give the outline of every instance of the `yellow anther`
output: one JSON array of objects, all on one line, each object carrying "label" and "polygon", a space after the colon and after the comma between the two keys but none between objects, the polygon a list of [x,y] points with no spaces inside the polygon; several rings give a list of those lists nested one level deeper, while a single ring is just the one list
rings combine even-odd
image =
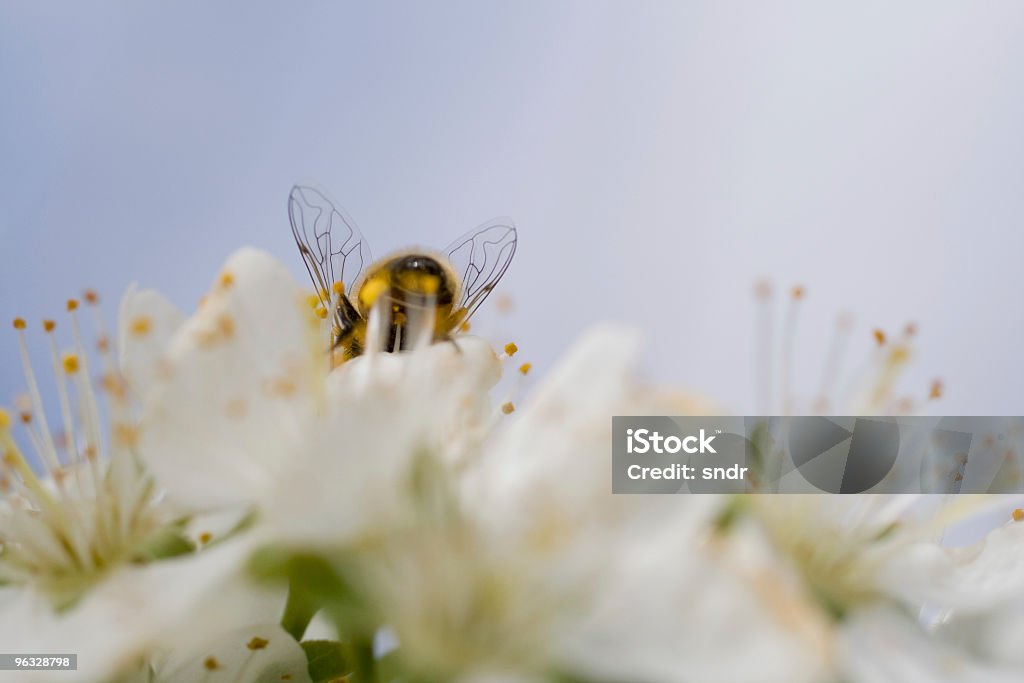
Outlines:
[{"label": "yellow anther", "polygon": [[256,636],[254,636],[247,644],[247,648],[251,650],[260,650],[266,648],[269,643],[269,640]]},{"label": "yellow anther", "polygon": [[139,439],[139,432],[137,428],[132,425],[121,423],[113,425],[113,437],[115,442],[124,447],[133,447],[137,446]]},{"label": "yellow anther", "polygon": [[144,336],[150,332],[152,326],[152,322],[150,318],[145,316],[140,316],[133,319],[130,324],[131,333],[136,336]]},{"label": "yellow anther", "polygon": [[321,301],[319,296],[315,293],[311,293],[306,297],[306,301],[310,308],[315,309],[319,306]]},{"label": "yellow anther", "polygon": [[225,271],[220,274],[219,280],[219,284],[221,288],[226,289],[230,288],[234,284],[235,280],[233,273],[229,271]]},{"label": "yellow anther", "polygon": [[516,344],[512,342],[508,342],[504,347],[504,351],[506,355],[510,357],[515,355],[514,354],[519,350]]},{"label": "yellow anther", "polygon": [[201,532],[198,538],[200,544],[205,545],[209,543],[212,539],[212,534],[209,532]]},{"label": "yellow anther", "polygon": [[67,311],[71,312],[75,311],[78,307],[78,301],[74,299],[69,299],[66,303],[66,307]]},{"label": "yellow anther", "polygon": [[522,364],[519,368],[519,372],[523,375],[527,375],[532,368],[532,364],[528,362]]},{"label": "yellow anther", "polygon": [[265,380],[263,386],[264,392],[268,395],[278,397],[287,397],[296,393],[298,387],[295,381],[288,377],[278,377]]},{"label": "yellow anther", "polygon": [[343,282],[339,281],[333,283],[332,288],[333,293],[340,296],[340,295],[344,294],[345,286]]},{"label": "yellow anther", "polygon": [[1024,521],[1024,511],[1020,508],[1015,508],[1012,513],[1012,518],[1015,522],[1019,522]]},{"label": "yellow anther", "polygon": [[511,414],[515,409],[515,405],[511,402],[506,402],[501,407],[501,411],[505,414]]},{"label": "yellow anther", "polygon": [[73,374],[77,372],[79,368],[79,360],[76,354],[72,353],[66,353],[62,360],[63,368],[67,374]]},{"label": "yellow anther", "polygon": [[30,424],[32,420],[32,416],[31,412],[24,411],[19,414],[20,421],[24,424]]},{"label": "yellow anther", "polygon": [[220,333],[224,338],[229,339],[234,335],[235,325],[233,318],[227,314],[221,314],[217,320],[217,327]]},{"label": "yellow anther", "polygon": [[886,336],[884,332],[880,329],[874,329],[873,332],[873,336],[877,344],[880,346],[884,345],[886,341]]},{"label": "yellow anther", "polygon": [[83,293],[83,297],[88,304],[94,305],[99,302],[99,298],[97,293],[93,290],[87,290]]},{"label": "yellow anther", "polygon": [[16,329],[21,330],[25,329],[26,325],[24,319],[20,318],[15,318],[13,321],[13,327]]},{"label": "yellow anther", "polygon": [[218,660],[214,657],[210,656],[205,659],[203,663],[204,668],[210,671],[216,670],[220,667]]},{"label": "yellow anther", "polygon": [[48,332],[52,332],[56,327],[56,323],[52,320],[44,320],[43,325],[44,331]]},{"label": "yellow anther", "polygon": [[791,295],[794,300],[798,300],[802,299],[805,295],[806,291],[803,286],[798,285],[793,287],[791,291]]},{"label": "yellow anther", "polygon": [[318,306],[315,310],[316,315],[321,319],[325,319],[327,316],[327,309],[322,306]]},{"label": "yellow anther", "polygon": [[113,373],[104,373],[100,378],[100,388],[115,397],[120,398],[124,397],[126,393],[124,384],[119,376]]},{"label": "yellow anther", "polygon": [[9,413],[4,409],[0,407],[0,429],[6,430],[10,428],[11,423],[11,418]]},{"label": "yellow anther", "polygon": [[907,361],[910,355],[909,350],[904,344],[898,344],[891,350],[890,358],[893,363],[903,363]]},{"label": "yellow anther", "polygon": [[405,313],[400,310],[396,310],[393,315],[393,324],[398,325],[404,325],[407,321],[407,317]]},{"label": "yellow anther", "polygon": [[464,333],[468,333],[471,328],[470,321],[463,321],[459,326],[459,331]]},{"label": "yellow anther", "polygon": [[929,399],[937,399],[942,397],[944,387],[942,381],[939,379],[935,379],[931,384],[929,394]]}]

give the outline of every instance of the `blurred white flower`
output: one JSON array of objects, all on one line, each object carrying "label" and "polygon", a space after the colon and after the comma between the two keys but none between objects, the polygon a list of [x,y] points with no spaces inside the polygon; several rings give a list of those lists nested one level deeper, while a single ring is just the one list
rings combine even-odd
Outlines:
[{"label": "blurred white flower", "polygon": [[[854,615],[844,624],[841,632],[839,666],[841,679],[853,683],[888,683],[892,681],[911,683],[1016,683],[1024,674],[1019,662],[1008,662],[992,657],[990,652],[976,651],[930,633],[901,612],[879,606]],[[1012,646],[1015,652],[1020,653],[1020,640],[1016,639]],[[1018,625],[1016,635],[1021,634]]]},{"label": "blurred white flower", "polygon": [[709,531],[720,507],[717,497],[612,496],[609,436],[612,415],[664,411],[663,397],[646,391],[632,378],[636,336],[610,327],[585,335],[511,422],[491,439],[455,489],[444,489],[430,499],[447,501],[422,516],[420,526],[365,555],[364,588],[382,611],[382,619],[398,636],[398,658],[414,677],[516,680],[547,679],[561,675],[574,679],[653,681],[818,681],[829,653],[817,616],[795,588],[773,584],[773,557],[765,552],[755,561],[749,553],[716,541]]},{"label": "blurred white flower", "polygon": [[179,647],[157,659],[151,668],[151,678],[140,678],[140,683],[176,683],[182,681],[229,681],[233,683],[312,683],[306,653],[300,645],[275,622],[240,627],[220,635],[199,647]]},{"label": "blurred white flower", "polygon": [[[118,566],[182,550],[170,511],[158,503],[153,482],[139,463],[138,434],[130,402],[106,335],[101,331],[99,342],[102,365],[100,380],[94,383],[77,316],[78,300],[67,303],[74,347],[63,354],[57,349],[55,321],[44,321],[56,384],[61,432],[54,434],[44,409],[42,390],[29,360],[22,319],[15,321],[29,395],[20,414],[26,438],[46,472],[40,478],[13,436],[10,413],[0,411],[0,446],[3,456],[0,465],[0,543],[0,579],[46,594],[55,608],[66,607]],[[105,392],[109,429],[100,397],[101,389]],[[97,297],[89,292],[85,298],[92,308]]]},{"label": "blurred white flower", "polygon": [[945,640],[930,638],[919,616],[928,611],[970,616],[989,614],[1000,605],[1024,601],[1024,525],[1012,520],[970,547],[944,548],[940,541],[945,530],[991,501],[987,498],[965,497],[938,500],[932,496],[862,494],[857,496],[793,495],[751,496],[736,500],[739,511],[729,533],[735,535],[763,534],[784,563],[790,567],[825,615],[831,616],[840,655],[836,661],[845,680],[1001,680],[996,660],[975,656]]},{"label": "blurred white flower", "polygon": [[317,316],[286,269],[266,254],[246,248],[232,256],[198,311],[182,325],[156,363],[161,372],[147,395],[142,441],[144,457],[173,501],[195,511],[240,507],[257,509],[268,537],[296,543],[319,542],[333,546],[360,536],[402,515],[407,479],[414,456],[424,451],[443,453],[454,464],[465,457],[496,419],[487,393],[500,376],[500,364],[488,343],[461,335],[456,342],[430,345],[402,354],[374,353],[371,339],[366,354],[332,370]]},{"label": "blurred white flower", "polygon": [[254,504],[268,489],[279,472],[290,465],[295,453],[302,450],[318,407],[323,402],[322,373],[316,370],[315,319],[301,304],[301,294],[285,269],[268,256],[246,248],[231,257],[197,311],[180,326],[157,358],[141,358],[134,365],[135,376],[156,379],[147,383],[140,438],[142,456],[172,502],[190,510],[214,510]]},{"label": "blurred white flower", "polygon": [[940,398],[944,389],[941,379],[933,379],[926,391],[917,390],[910,394],[902,393],[900,381],[915,354],[917,326],[909,322],[897,334],[888,334],[877,327],[862,338],[873,347],[852,373],[847,365],[854,323],[853,317],[844,311],[837,316],[835,331],[827,346],[818,386],[808,390],[795,386],[795,364],[805,356],[798,352],[796,343],[802,308],[807,297],[807,289],[801,285],[792,287],[785,298],[782,324],[778,326],[774,287],[767,281],[759,281],[755,288],[756,307],[755,340],[755,383],[758,414],[764,415],[807,415],[811,414],[870,415],[904,415],[920,412],[924,403]]},{"label": "blurred white flower", "polygon": [[[237,571],[253,548],[248,542],[230,541],[200,552],[142,566],[125,566],[115,570],[71,607],[56,613],[47,600],[34,591],[9,587],[0,589],[0,642],[13,653],[78,653],[78,668],[73,680],[104,683],[136,671],[148,670],[152,655],[168,651],[194,653],[199,662],[214,640],[240,626],[277,620],[285,600],[282,592],[252,583]],[[65,681],[70,679],[67,671],[36,672],[30,680]]]},{"label": "blurred white flower", "polygon": [[797,495],[751,496],[738,502],[770,540],[774,547],[801,575],[809,589],[825,610],[840,618],[854,610],[888,604],[915,612],[925,606],[972,611],[985,610],[1024,594],[1024,525],[1014,522],[990,532],[984,540],[967,548],[944,548],[939,541],[946,528],[977,512],[986,499],[966,496],[948,499],[935,507],[933,496],[863,494],[856,496]]},{"label": "blurred white flower", "polygon": [[[284,604],[283,592],[249,583],[239,570],[252,547],[232,543],[193,554],[194,545],[184,533],[189,522],[208,528],[212,520],[188,520],[167,504],[141,460],[134,399],[146,392],[148,359],[158,358],[181,316],[155,292],[129,293],[120,310],[119,363],[97,308],[95,314],[102,371],[95,383],[78,318],[79,301],[67,302],[74,347],[63,354],[57,348],[55,321],[43,321],[51,352],[62,431],[54,435],[44,408],[44,393],[29,360],[23,320],[15,321],[29,393],[19,416],[44,474],[37,475],[12,434],[12,415],[0,409],[0,444],[3,454],[0,476],[0,580],[0,639],[11,652],[79,653],[79,667],[74,680],[106,681],[146,664],[149,654],[162,648],[188,645],[252,620],[278,617]],[[67,680],[67,672],[37,673],[32,680]],[[86,293],[86,305],[96,309],[97,295]],[[201,545],[213,539],[197,533]]]},{"label": "blurred white flower", "polygon": [[[311,681],[309,644],[295,642],[318,608],[344,638],[354,677],[369,681],[367,666],[389,680],[724,682],[1014,681],[1020,667],[1012,637],[1024,631],[1024,524],[1012,521],[969,548],[943,548],[941,533],[981,504],[968,497],[942,503],[898,496],[651,496],[611,494],[611,416],[718,412],[698,397],[655,390],[635,380],[636,335],[616,327],[599,327],[584,336],[517,411],[510,402],[497,411],[490,400],[504,360],[481,339],[460,335],[450,343],[424,342],[404,353],[382,353],[383,306],[371,312],[364,355],[334,367],[320,316],[284,267],[264,253],[244,248],[230,258],[197,311],[187,319],[156,292],[130,290],[120,306],[120,372],[103,342],[113,439],[108,447],[76,326],[76,350],[63,358],[52,344],[65,436],[52,439],[30,367],[29,436],[50,476],[37,479],[10,433],[12,416],[0,413],[5,485],[0,572],[11,585],[0,591],[0,639],[12,651],[80,652],[80,679],[131,681]],[[881,410],[902,409],[891,388],[909,353],[908,335],[893,343],[882,339],[864,404]],[[398,647],[374,661],[372,642],[385,628]],[[189,537],[204,550],[139,567],[130,562],[190,551]],[[283,583],[254,585],[248,572],[291,582],[286,607]],[[782,372],[784,413],[795,405]],[[70,409],[69,380],[80,399],[76,419]],[[142,400],[138,427],[127,397]]]}]

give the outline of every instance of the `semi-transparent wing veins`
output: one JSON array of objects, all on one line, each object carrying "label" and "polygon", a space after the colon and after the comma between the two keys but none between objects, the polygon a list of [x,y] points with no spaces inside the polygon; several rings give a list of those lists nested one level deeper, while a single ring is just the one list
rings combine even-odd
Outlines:
[{"label": "semi-transparent wing veins", "polygon": [[509,218],[499,218],[488,222],[463,235],[446,248],[445,252],[461,282],[457,310],[462,311],[460,320],[465,321],[471,317],[494,288],[509,267],[517,246],[517,230]]},{"label": "semi-transparent wing veins", "polygon": [[329,308],[332,284],[336,282],[343,282],[347,296],[353,296],[352,289],[364,267],[371,262],[372,258],[368,243],[354,222],[321,191],[315,188],[295,185],[289,195],[288,209],[293,235],[313,283],[325,307]]}]

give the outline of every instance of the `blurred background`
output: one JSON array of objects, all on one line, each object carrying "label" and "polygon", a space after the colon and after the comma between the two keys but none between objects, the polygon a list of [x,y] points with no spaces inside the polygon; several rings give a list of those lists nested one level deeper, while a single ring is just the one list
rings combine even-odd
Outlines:
[{"label": "blurred background", "polygon": [[[329,190],[361,226],[377,255],[412,244],[440,247],[493,215],[512,215],[520,228],[519,252],[500,289],[512,299],[512,312],[499,315],[494,296],[475,322],[475,330],[500,342],[513,340],[542,373],[587,326],[605,319],[637,326],[647,336],[643,370],[652,379],[706,393],[735,410],[754,411],[754,350],[765,338],[755,327],[754,283],[766,278],[782,294],[797,283],[808,290],[795,334],[794,385],[799,393],[814,393],[838,313],[853,315],[849,370],[871,351],[873,327],[896,333],[909,321],[920,329],[918,355],[904,387],[923,398],[933,377],[942,376],[947,394],[931,411],[949,414],[1023,414],[1024,410],[1021,309],[1024,128],[1024,3],[867,2],[841,8],[830,3],[586,2],[288,3],[4,3],[0,8],[0,318],[29,317],[42,368],[46,350],[35,320],[61,314],[64,300],[89,285],[103,293],[108,320],[128,283],[156,288],[190,311],[230,251],[247,244],[270,250],[306,279],[287,224],[286,197],[293,182],[311,179]],[[14,333],[0,332],[0,403],[7,404],[23,387]]]}]

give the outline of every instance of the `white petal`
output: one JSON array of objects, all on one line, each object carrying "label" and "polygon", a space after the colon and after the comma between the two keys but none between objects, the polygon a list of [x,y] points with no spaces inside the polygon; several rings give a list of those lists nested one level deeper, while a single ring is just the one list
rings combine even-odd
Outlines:
[{"label": "white petal", "polygon": [[894,594],[917,604],[932,602],[940,606],[960,609],[966,612],[984,610],[1013,599],[1024,599],[1024,524],[1012,522],[989,533],[982,542],[963,548],[943,548],[931,543],[915,544],[894,555],[884,569],[882,579]]},{"label": "white petal", "polygon": [[976,660],[941,640],[929,637],[912,617],[889,610],[881,609],[857,613],[843,624],[839,661],[841,680],[857,683],[1006,683],[1014,683],[1021,680],[1022,672],[1013,668],[990,665]]},{"label": "white petal", "polygon": [[570,656],[586,671],[609,680],[676,681],[701,681],[716,683],[820,681],[829,664],[830,644],[827,626],[813,604],[806,600],[799,585],[756,534],[734,535],[729,542],[699,543],[682,512],[679,520],[637,533],[616,544],[614,556],[601,559],[614,565],[609,581],[595,591],[587,620],[566,636]]},{"label": "white petal", "polygon": [[[200,553],[137,568],[124,568],[111,575],[71,609],[55,615],[48,599],[27,589],[0,591],[0,640],[10,652],[39,653],[78,653],[78,681],[108,681],[123,671],[134,671],[140,658],[157,649],[178,646],[193,647],[240,624],[276,619],[283,609],[284,597],[282,593],[253,586],[240,572],[253,546],[248,542],[232,541]],[[51,675],[40,674],[39,680],[67,681],[67,673],[55,672]]]},{"label": "white petal", "polygon": [[247,248],[230,257],[223,272],[228,284],[217,284],[197,313],[183,325],[167,349],[167,368],[145,407],[140,452],[174,501],[204,509],[251,502],[260,496],[304,442],[317,407],[319,377],[326,371],[326,354],[317,346],[316,321],[287,270],[269,255]]},{"label": "white petal", "polygon": [[467,504],[503,534],[532,533],[536,524],[566,523],[571,526],[586,522],[599,525],[624,508],[629,509],[640,503],[642,496],[613,496],[610,489],[611,455],[609,444],[612,415],[629,414],[635,390],[633,372],[639,337],[632,332],[612,327],[599,327],[587,333],[555,367],[522,409],[513,415],[473,469],[467,473],[463,486]]},{"label": "white petal", "polygon": [[124,378],[137,397],[144,398],[158,376],[160,359],[171,339],[184,322],[185,317],[174,304],[154,290],[140,290],[133,283],[122,297],[118,319],[119,332],[118,337],[119,364]]},{"label": "white petal", "polygon": [[968,653],[980,660],[1016,668],[1024,674],[1024,650],[1020,647],[1024,639],[1024,602],[1016,601],[985,613],[961,615],[954,613],[946,616],[935,628],[933,632],[936,638]]},{"label": "white petal", "polygon": [[332,372],[325,385],[325,407],[310,431],[304,449],[287,470],[280,473],[263,503],[267,521],[279,536],[291,542],[335,544],[389,527],[413,514],[412,467],[417,457],[429,454],[443,462],[456,462],[491,425],[488,391],[499,377],[500,365],[489,345],[479,339],[460,338],[457,344],[437,344],[411,353],[378,355],[356,358]]},{"label": "white petal", "polygon": [[[235,683],[279,683],[284,680],[299,683],[310,682],[307,659],[301,646],[276,623],[271,622],[239,628],[216,638],[193,650],[178,649],[155,667],[157,683],[200,680],[223,680]],[[208,665],[217,667],[212,673]]]}]

